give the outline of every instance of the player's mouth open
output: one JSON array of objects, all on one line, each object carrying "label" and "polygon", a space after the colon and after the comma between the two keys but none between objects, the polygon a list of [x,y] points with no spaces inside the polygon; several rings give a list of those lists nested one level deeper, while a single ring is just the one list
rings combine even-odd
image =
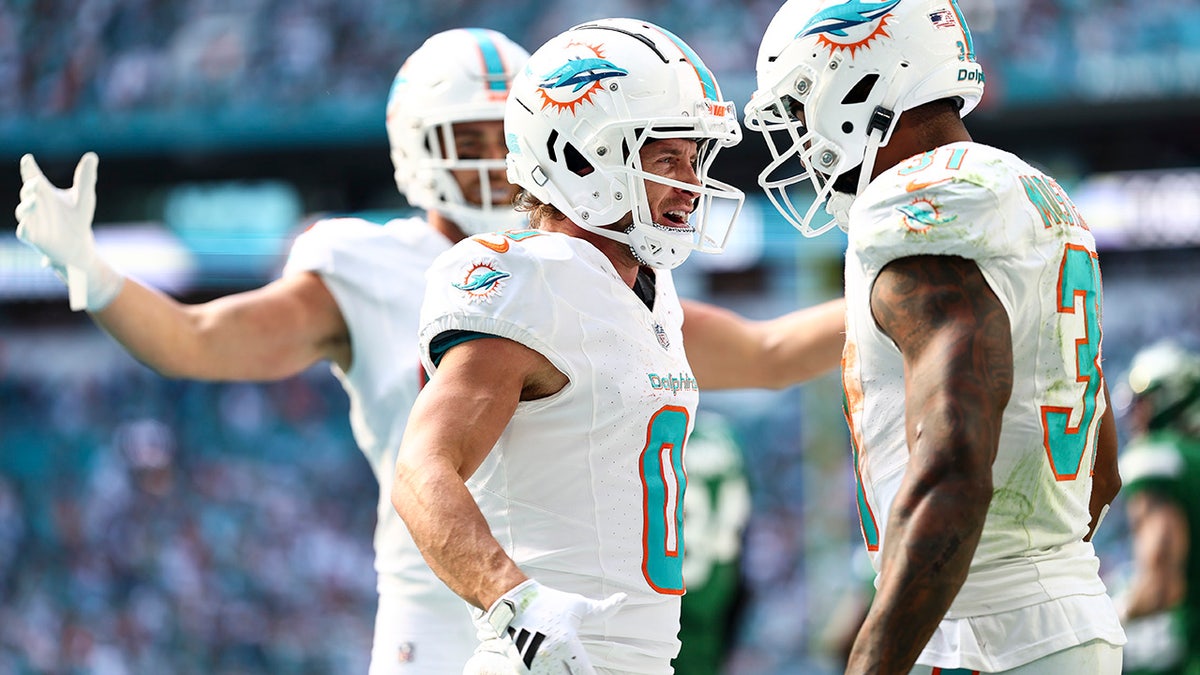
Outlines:
[{"label": "player's mouth open", "polygon": [[663,213],[661,225],[675,228],[686,229],[690,228],[688,221],[690,213],[684,210],[671,210]]}]

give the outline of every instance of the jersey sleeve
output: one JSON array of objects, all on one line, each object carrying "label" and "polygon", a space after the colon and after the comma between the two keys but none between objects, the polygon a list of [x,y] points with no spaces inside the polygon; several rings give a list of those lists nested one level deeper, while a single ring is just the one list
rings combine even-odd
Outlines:
[{"label": "jersey sleeve", "polygon": [[350,295],[383,306],[393,305],[400,301],[406,306],[419,304],[425,269],[435,255],[428,237],[413,236],[422,226],[405,221],[394,221],[383,225],[356,218],[337,218],[318,221],[295,239],[282,275],[311,271],[321,276],[345,312]]},{"label": "jersey sleeve", "polygon": [[1012,208],[1014,199],[1020,199],[1018,169],[1007,162],[998,160],[983,149],[948,146],[914,157],[878,177],[858,199],[849,231],[851,244],[869,265],[879,269],[889,261],[909,256],[930,255],[956,256],[980,262],[1019,254],[1022,241],[1028,238],[1027,224],[1019,217],[1020,210]]},{"label": "jersey sleeve", "polygon": [[436,370],[431,354],[431,345],[438,336],[448,332],[482,333],[510,339],[544,355],[561,370],[566,364],[553,349],[558,322],[565,319],[561,300],[555,295],[553,256],[567,252],[544,246],[533,252],[522,240],[509,239],[508,235],[492,234],[464,240],[436,259],[426,275],[426,292],[421,313],[420,343],[422,360],[431,374]]},{"label": "jersey sleeve", "polygon": [[337,218],[317,221],[295,238],[283,271],[283,276],[311,270],[320,274],[331,273],[345,264],[344,258],[350,246],[350,241],[365,238],[369,224],[352,218]]}]

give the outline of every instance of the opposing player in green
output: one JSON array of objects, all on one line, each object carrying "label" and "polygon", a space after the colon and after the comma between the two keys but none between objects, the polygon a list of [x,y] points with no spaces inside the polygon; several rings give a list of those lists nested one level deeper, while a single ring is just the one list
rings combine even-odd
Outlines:
[{"label": "opposing player in green", "polygon": [[731,651],[743,587],[739,568],[743,547],[743,534],[751,512],[750,484],[744,468],[742,451],[734,428],[724,417],[701,407],[687,446],[688,489],[684,497],[684,528],[688,549],[683,561],[683,573],[689,587],[681,602],[680,634],[681,650],[672,663],[676,673],[691,675],[719,675]]},{"label": "opposing player in green", "polygon": [[1179,675],[1200,673],[1200,556],[1193,552],[1191,542],[1200,540],[1200,355],[1170,342],[1161,342],[1141,350],[1132,361],[1128,381],[1133,397],[1130,411],[1131,437],[1119,460],[1132,538],[1135,574],[1120,606],[1123,622],[1129,627],[1129,644],[1125,672],[1141,675]]}]

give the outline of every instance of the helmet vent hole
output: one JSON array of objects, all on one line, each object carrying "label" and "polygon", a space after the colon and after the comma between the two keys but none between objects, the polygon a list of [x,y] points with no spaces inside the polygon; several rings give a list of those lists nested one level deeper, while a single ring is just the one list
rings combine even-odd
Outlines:
[{"label": "helmet vent hole", "polygon": [[[562,148],[562,160],[568,170],[579,176],[585,176],[593,172],[595,168],[588,161],[579,150],[569,143],[563,143]],[[551,162],[556,163],[560,162],[557,147],[560,136],[557,130],[552,129],[547,138],[547,155]]]},{"label": "helmet vent hole", "polygon": [[568,143],[563,148],[564,161],[568,170],[579,176],[585,176],[593,172],[594,168],[576,148],[574,145]]},{"label": "helmet vent hole", "polygon": [[851,122],[847,121],[842,123],[841,129],[843,133],[847,134],[851,134],[854,130],[854,126]]},{"label": "helmet vent hole", "polygon": [[557,130],[552,129],[548,135],[547,140],[547,157],[553,162],[558,162],[558,158],[556,148],[556,144],[559,134]]},{"label": "helmet vent hole", "polygon": [[868,74],[858,81],[842,100],[842,104],[846,105],[863,103],[867,100],[880,77],[878,74]]}]

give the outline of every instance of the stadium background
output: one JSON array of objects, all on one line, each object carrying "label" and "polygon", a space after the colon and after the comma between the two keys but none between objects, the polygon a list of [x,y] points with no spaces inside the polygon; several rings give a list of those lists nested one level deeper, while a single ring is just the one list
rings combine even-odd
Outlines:
[{"label": "stadium background", "polygon": [[[324,365],[274,385],[207,384],[160,378],[130,358],[83,316],[68,313],[62,287],[14,237],[12,220],[0,230],[0,673],[365,673],[375,606],[370,544],[375,485],[348,432],[345,397]],[[6,0],[0,4],[0,207],[16,207],[19,155],[33,151],[52,180],[66,185],[77,157],[90,148],[101,155],[96,231],[101,247],[117,266],[190,302],[260,285],[277,275],[293,234],[321,213],[363,213],[382,219],[408,210],[395,190],[382,119],[385,96],[400,61],[434,31],[471,24],[499,29],[531,49],[562,29],[598,15],[590,2],[527,3],[461,0]],[[1100,245],[1106,293],[1105,368],[1115,383],[1136,349],[1162,336],[1200,344],[1200,4],[1193,0],[962,0],[988,80],[984,104],[967,119],[976,140],[1016,152],[1049,169],[1076,198]],[[837,378],[831,376],[789,391],[705,394],[704,407],[723,413],[741,435],[754,494],[742,568],[750,592],[730,673],[827,673],[835,666],[825,640],[842,598],[862,590],[862,564]],[[805,240],[774,214],[753,180],[767,156],[761,138],[750,136],[719,159],[718,173],[752,195],[726,257],[694,257],[677,274],[682,292],[762,318],[839,295],[843,235]],[[696,48],[740,109],[752,89],[756,43],[778,3],[761,0],[616,0],[603,13],[647,18],[673,30]],[[1129,563],[1119,508],[1098,537],[1107,576],[1118,593]]]}]

